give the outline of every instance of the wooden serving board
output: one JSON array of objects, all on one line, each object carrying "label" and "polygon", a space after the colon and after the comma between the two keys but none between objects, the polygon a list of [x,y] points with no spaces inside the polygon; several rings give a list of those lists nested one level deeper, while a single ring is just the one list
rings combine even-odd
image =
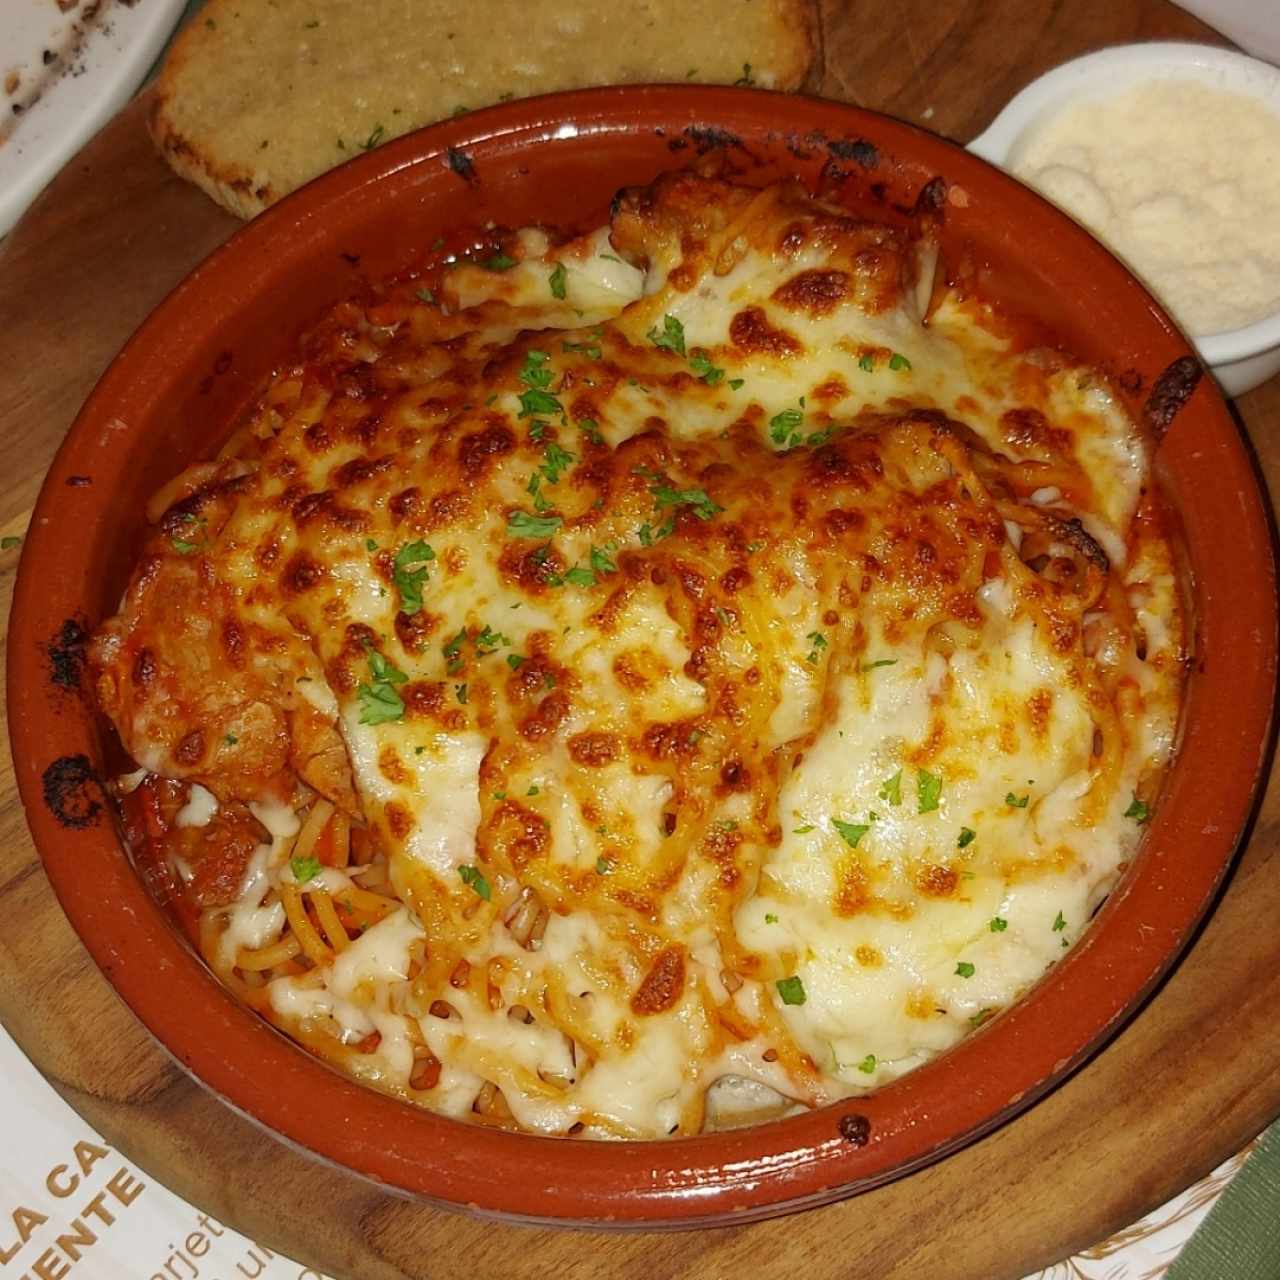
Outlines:
[{"label": "wooden serving board", "polygon": [[[208,1212],[277,1250],[348,1280],[512,1280],[650,1277],[715,1280],[739,1274],[882,1280],[1012,1280],[1106,1237],[1203,1175],[1280,1113],[1280,1037],[1274,1011],[1280,1001],[1280,788],[1273,779],[1252,834],[1216,909],[1175,974],[1110,1046],[1045,1100],[992,1135],[920,1173],[842,1204],[758,1225],[662,1235],[591,1234],[504,1226],[428,1209],[317,1163],[272,1140],[191,1082],[145,1034],[92,965],[54,900],[27,835],[4,739],[0,758],[0,1018],[57,1089],[102,1133],[157,1179]],[[139,321],[191,266],[234,230],[235,222],[167,172],[145,139],[142,103],[135,103],[70,165],[0,249],[0,535],[22,533],[50,456],[96,377]],[[863,1],[827,8],[827,93],[968,140],[1024,83],[1059,61],[1110,43],[1145,38],[1217,38],[1164,0],[973,0],[943,5],[934,0]],[[1280,485],[1279,380],[1241,400],[1238,407],[1272,492]],[[7,614],[18,554],[0,552],[0,609]]]}]

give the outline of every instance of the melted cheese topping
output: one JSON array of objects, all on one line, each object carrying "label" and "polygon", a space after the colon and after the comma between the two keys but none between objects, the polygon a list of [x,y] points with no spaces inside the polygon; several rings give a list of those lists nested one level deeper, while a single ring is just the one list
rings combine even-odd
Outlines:
[{"label": "melted cheese topping", "polygon": [[[1184,650],[1176,577],[1150,484],[1149,447],[1104,378],[1057,353],[1023,348],[982,300],[932,288],[936,250],[925,226],[905,232],[859,222],[786,186],[755,192],[683,174],[621,197],[611,226],[568,244],[534,228],[363,303],[343,303],[314,331],[220,459],[181,476],[158,506],[159,527],[121,609],[92,647],[100,700],[138,760],[201,786],[178,820],[215,824],[248,802],[273,836],[248,858],[237,899],[205,909],[206,954],[253,1006],[361,1080],[449,1114],[555,1134],[652,1137],[781,1113],[880,1085],[945,1049],[1030,987],[1079,935],[1135,848],[1174,740]],[[343,871],[294,857],[299,821],[279,805],[311,806],[316,795],[379,853]]]}]

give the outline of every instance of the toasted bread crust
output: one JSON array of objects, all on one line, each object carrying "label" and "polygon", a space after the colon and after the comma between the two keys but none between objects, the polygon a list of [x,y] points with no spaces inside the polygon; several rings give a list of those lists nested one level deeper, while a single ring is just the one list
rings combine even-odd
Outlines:
[{"label": "toasted bread crust", "polygon": [[[376,143],[451,114],[447,89],[434,73],[441,46],[425,0],[423,20],[403,37],[409,56],[388,67],[386,75],[369,75],[369,52],[358,39],[325,46],[307,37],[311,29],[350,22],[337,0],[326,6],[325,0],[210,0],[172,44],[154,89],[147,127],[170,167],[238,217],[249,219],[303,183]],[[726,83],[741,76],[740,67],[749,63],[753,82],[784,90],[814,89],[821,75],[821,27],[817,0],[761,0],[755,26],[730,54],[722,33],[733,28],[732,0],[703,0],[694,13],[682,0],[645,0],[647,38],[680,22],[681,42],[667,41],[662,64],[631,53],[626,29],[611,33],[611,51],[601,52],[598,38],[557,36],[557,55],[527,83],[492,65],[464,77],[471,106],[537,92],[595,84],[675,80],[674,58],[706,60],[705,73],[691,67],[680,82]],[[365,138],[371,120],[356,125],[353,100],[397,77],[404,86],[405,106],[389,124],[375,108],[376,126]],[[306,96],[321,82],[335,89],[319,106]],[[622,28],[635,24],[639,9],[606,19]],[[500,17],[510,0],[476,0]],[[282,77],[299,93],[280,106]],[[472,21],[491,30],[482,13]],[[366,13],[360,22],[373,23],[377,16]],[[503,90],[510,83],[522,92]]]}]

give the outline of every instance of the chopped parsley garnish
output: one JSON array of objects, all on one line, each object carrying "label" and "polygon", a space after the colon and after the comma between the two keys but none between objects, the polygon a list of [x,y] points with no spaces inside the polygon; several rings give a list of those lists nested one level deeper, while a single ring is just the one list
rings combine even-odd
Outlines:
[{"label": "chopped parsley garnish", "polygon": [[1140,824],[1146,822],[1150,815],[1149,806],[1144,802],[1139,800],[1135,795],[1130,805],[1122,816],[1132,819]]},{"label": "chopped parsley garnish", "polygon": [[777,924],[780,918],[774,913],[766,913],[764,919],[766,924]]},{"label": "chopped parsley garnish", "polygon": [[975,971],[975,967],[971,962],[963,961],[959,962],[955,971],[956,975],[968,979],[974,976]]},{"label": "chopped parsley garnish", "polygon": [[507,664],[513,671],[517,670],[526,660],[525,656],[518,654],[509,654],[506,659]]},{"label": "chopped parsley garnish", "polygon": [[726,372],[724,368],[715,366],[706,354],[696,353],[689,357],[689,365],[694,374],[709,386],[714,386],[723,380]]},{"label": "chopped parsley garnish", "polygon": [[833,818],[832,825],[845,842],[852,848],[857,848],[860,841],[870,828],[868,824],[849,823]]},{"label": "chopped parsley garnish", "polygon": [[747,62],[743,64],[743,74],[733,82],[735,87],[747,87],[754,86],[756,82],[753,77],[751,64]]},{"label": "chopped parsley garnish", "polygon": [[870,353],[864,353],[859,359],[859,367],[866,372],[873,372],[875,363],[874,356]]},{"label": "chopped parsley garnish", "polygon": [[507,536],[517,538],[541,539],[552,536],[563,522],[561,516],[538,516],[522,511],[516,511],[509,516],[507,527]]},{"label": "chopped parsley garnish", "polygon": [[1064,930],[1066,926],[1066,921],[1060,909],[1054,920],[1052,927],[1054,932],[1060,932]]},{"label": "chopped parsley garnish", "polygon": [[436,300],[434,293],[430,288],[421,288],[415,291],[415,295],[420,301],[430,304],[434,304]]},{"label": "chopped parsley garnish", "polygon": [[805,658],[805,662],[817,663],[820,651],[827,647],[827,637],[823,635],[821,631],[810,631],[805,638],[813,646]]},{"label": "chopped parsley garnish", "polygon": [[912,366],[910,360],[900,353],[895,352],[890,355],[889,366],[892,371],[896,371],[911,370]]},{"label": "chopped parsley garnish", "polygon": [[682,323],[674,316],[666,314],[663,319],[663,327],[660,332],[656,326],[648,332],[647,337],[657,347],[670,350],[682,356],[686,354],[684,331]]},{"label": "chopped parsley garnish", "polygon": [[401,720],[406,706],[394,687],[407,682],[409,676],[397,669],[375,649],[367,647],[367,656],[372,679],[371,683],[361,683],[357,690],[360,706],[359,723],[374,725]]},{"label": "chopped parsley garnish", "polygon": [[729,379],[727,386],[734,390],[738,390],[745,384],[745,380],[741,378]]},{"label": "chopped parsley garnish", "polygon": [[813,824],[805,824],[793,829],[793,834],[806,834],[811,832],[815,829]]},{"label": "chopped parsley garnish", "polygon": [[969,1018],[969,1022],[972,1027],[976,1028],[980,1026],[992,1017],[995,1013],[995,1009],[985,1008]]},{"label": "chopped parsley garnish", "polygon": [[566,299],[566,288],[567,272],[563,263],[558,263],[547,279],[551,294],[556,298],[562,300]]},{"label": "chopped parsley garnish", "polygon": [[237,736],[234,732],[227,732],[224,736],[224,743],[229,746],[234,746],[238,744],[239,740]]},{"label": "chopped parsley garnish", "polygon": [[13,549],[21,545],[22,537],[15,535],[8,535],[0,539],[0,550],[8,550]]},{"label": "chopped parsley garnish", "polygon": [[769,425],[769,433],[771,441],[777,446],[781,447],[787,445],[789,440],[793,443],[799,442],[794,434],[803,422],[803,414],[798,410],[785,410],[771,418]]},{"label": "chopped parsley garnish", "polygon": [[925,770],[921,770],[917,777],[917,788],[918,810],[920,814],[937,810],[942,787],[942,778]]},{"label": "chopped parsley garnish", "polygon": [[868,662],[865,662],[860,665],[860,671],[865,673],[879,668],[896,665],[899,660],[893,659],[880,659]]},{"label": "chopped parsley garnish", "polygon": [[377,124],[368,136],[365,141],[360,144],[363,150],[370,151],[377,147],[383,139],[385,135],[385,127],[381,124]]},{"label": "chopped parsley garnish", "polygon": [[581,419],[576,422],[576,426],[587,438],[592,444],[601,445],[605,443],[597,422],[592,419]]},{"label": "chopped parsley garnish", "polygon": [[998,916],[991,919],[989,923],[989,928],[991,932],[1003,932],[1007,930],[1008,926],[1008,921]]},{"label": "chopped parsley garnish", "polygon": [[290,861],[290,868],[296,882],[300,885],[305,885],[311,882],[321,871],[321,864],[313,855],[304,857],[293,857]]},{"label": "chopped parsley garnish", "polygon": [[527,789],[526,796],[532,797],[540,794],[540,789],[535,783]]},{"label": "chopped parsley garnish", "polygon": [[563,415],[563,408],[558,397],[547,391],[534,387],[520,394],[519,399],[521,407],[519,416],[523,418],[541,415]]},{"label": "chopped parsley garnish", "polygon": [[518,264],[515,259],[503,253],[499,252],[486,259],[479,260],[478,265],[491,272],[503,272],[509,270]]},{"label": "chopped parsley garnish", "polygon": [[968,846],[976,837],[976,832],[966,827],[962,827],[957,842],[957,846],[962,849]]},{"label": "chopped parsley garnish", "polygon": [[195,541],[175,533],[171,538],[171,544],[176,552],[184,556],[190,555],[200,550],[205,544],[204,534],[207,528],[207,520],[203,517],[199,517],[189,512],[184,514],[179,518],[184,525],[193,526],[190,533],[195,537],[199,537],[200,541]]},{"label": "chopped parsley garnish", "polygon": [[426,541],[418,540],[407,544],[398,551],[394,560],[393,581],[400,595],[402,611],[411,616],[423,608],[422,588],[428,577],[427,563],[437,558],[434,550]]},{"label": "chopped parsley garnish", "polygon": [[576,565],[567,570],[562,579],[571,585],[587,588],[594,586],[596,582],[595,574],[588,568]]},{"label": "chopped parsley garnish", "polygon": [[877,1060],[875,1054],[868,1054],[858,1065],[858,1070],[867,1074],[871,1074],[876,1070],[877,1064]]},{"label": "chopped parsley garnish", "polygon": [[1019,797],[1011,791],[1006,794],[1005,801],[1007,805],[1014,808],[1025,809],[1029,801],[1029,794],[1025,794]]},{"label": "chopped parsley garnish", "polygon": [[593,360],[600,360],[602,356],[601,346],[597,343],[576,343],[568,341],[562,341],[562,351],[569,353],[581,353]]},{"label": "chopped parsley garnish", "polygon": [[557,482],[562,474],[571,466],[576,459],[576,455],[564,449],[554,440],[549,440],[545,446],[542,473],[545,477],[547,482],[553,484]]},{"label": "chopped parsley garnish", "polygon": [[468,686],[465,682],[455,686],[455,694],[459,703],[465,706],[468,702]]},{"label": "chopped parsley garnish", "polygon": [[553,370],[546,367],[549,357],[546,352],[536,349],[530,349],[526,354],[519,375],[520,380],[532,387],[543,389],[549,387],[553,379]]},{"label": "chopped parsley garnish", "polygon": [[479,655],[484,656],[496,652],[498,648],[510,645],[510,641],[504,634],[493,631],[487,624],[474,638],[473,642]]},{"label": "chopped parsley garnish", "polygon": [[709,497],[704,489],[695,489],[677,490],[659,482],[651,491],[660,509],[667,507],[689,506],[700,520],[709,521],[724,510]]},{"label": "chopped parsley garnish", "polygon": [[373,552],[379,550],[379,545],[374,538],[368,538],[365,542],[366,551]]},{"label": "chopped parsley garnish", "polygon": [[478,868],[473,865],[465,864],[458,867],[458,872],[463,882],[471,888],[478,896],[486,901],[490,901],[492,896],[490,884]]},{"label": "chopped parsley garnish", "polygon": [[590,552],[590,564],[593,571],[602,576],[617,573],[617,565],[610,558],[610,552],[616,549],[615,544],[609,542],[603,549],[592,546]]},{"label": "chopped parsley garnish", "polygon": [[894,775],[883,783],[879,790],[878,797],[897,807],[902,802],[901,795],[902,769],[900,768]]},{"label": "chopped parsley garnish", "polygon": [[596,859],[595,869],[597,874],[603,876],[609,874],[612,870],[612,863],[606,858],[601,856]]},{"label": "chopped parsley garnish", "polygon": [[790,976],[776,981],[776,988],[783,1003],[787,1005],[800,1006],[805,1004],[807,997],[801,978],[797,976]]}]

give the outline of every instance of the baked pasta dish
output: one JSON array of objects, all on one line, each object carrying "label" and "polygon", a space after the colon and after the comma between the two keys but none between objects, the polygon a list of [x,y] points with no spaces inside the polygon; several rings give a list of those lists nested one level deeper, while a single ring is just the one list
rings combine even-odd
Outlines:
[{"label": "baked pasta dish", "polygon": [[217,457],[186,469],[153,498],[148,539],[117,614],[98,629],[89,652],[97,698],[138,768],[117,781],[128,846],[154,892],[178,913],[210,968],[252,1009],[327,1063],[374,1087],[453,1117],[551,1135],[649,1139],[747,1123],[874,1089],[941,1053],[1019,997],[1070,949],[1138,846],[1173,747],[1186,654],[1176,561],[1151,474],[1152,445],[1106,376],[1036,339],[972,287],[938,270],[936,213],[874,225],[787,184],[759,190],[685,172],[618,196],[608,225],[574,238],[541,228],[484,231],[419,272],[340,303],[308,332]]}]

